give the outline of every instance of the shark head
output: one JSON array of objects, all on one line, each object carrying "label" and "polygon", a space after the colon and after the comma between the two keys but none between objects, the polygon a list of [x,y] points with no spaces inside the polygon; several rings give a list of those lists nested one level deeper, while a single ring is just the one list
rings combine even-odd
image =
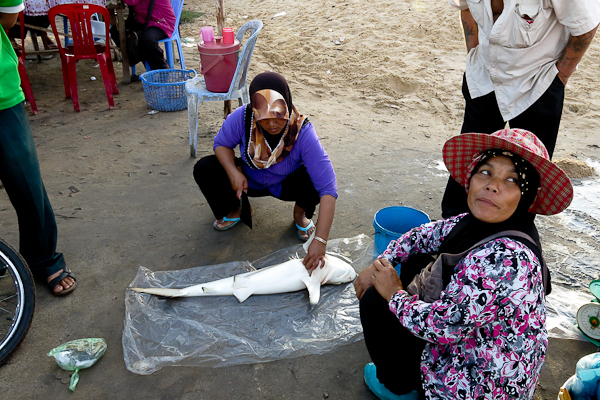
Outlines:
[{"label": "shark head", "polygon": [[323,269],[326,271],[326,274],[321,281],[321,284],[341,284],[351,282],[357,277],[357,273],[351,265],[344,261],[338,258],[331,255],[327,255],[325,265]]}]

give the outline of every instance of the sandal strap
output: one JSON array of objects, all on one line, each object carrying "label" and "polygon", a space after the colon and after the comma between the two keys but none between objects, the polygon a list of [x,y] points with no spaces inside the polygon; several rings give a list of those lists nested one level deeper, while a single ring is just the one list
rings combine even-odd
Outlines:
[{"label": "sandal strap", "polygon": [[313,221],[312,220],[308,220],[310,221],[308,225],[306,227],[302,227],[297,224],[297,223],[295,224],[298,230],[300,230],[304,232],[306,232],[311,229],[314,225]]},{"label": "sandal strap", "polygon": [[238,218],[229,218],[226,216],[222,218],[223,222],[238,222],[242,219]]},{"label": "sandal strap", "polygon": [[66,268],[64,268],[62,272],[56,277],[54,278],[49,282],[48,281],[48,286],[52,289],[58,285],[59,285],[61,281],[68,277],[70,277],[76,281],[76,279],[75,275],[71,271]]}]

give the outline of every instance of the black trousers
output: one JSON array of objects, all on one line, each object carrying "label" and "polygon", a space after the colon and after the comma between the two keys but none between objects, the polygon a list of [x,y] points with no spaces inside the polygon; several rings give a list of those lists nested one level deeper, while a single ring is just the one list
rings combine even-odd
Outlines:
[{"label": "black trousers", "polygon": [[[551,158],[552,157],[557,139],[564,101],[564,85],[557,76],[551,85],[537,101],[521,114],[509,121],[509,127],[523,129],[533,132],[545,145]],[[494,92],[475,99],[470,98],[465,76],[463,76],[462,92],[466,102],[464,119],[461,133],[485,133],[490,134],[504,128],[506,123],[501,116],[497,103],[496,97]],[[467,202],[467,195],[464,188],[451,177],[448,181],[442,202],[442,217],[446,218],[460,214],[468,211]]]},{"label": "black trousers", "polygon": [[[157,41],[165,39],[168,37],[163,30],[157,27],[152,26],[144,30],[140,41],[140,45],[142,49],[142,55],[144,60],[147,61],[152,70],[161,69],[169,69],[168,65],[166,61],[164,52]],[[171,45],[169,42],[167,45]]]},{"label": "black trousers", "polygon": [[[201,158],[195,165],[193,174],[195,180],[210,206],[216,219],[220,219],[241,206],[239,201],[226,173],[215,154]],[[312,219],[316,206],[320,203],[320,198],[304,166],[301,167],[286,177],[282,183],[282,192],[278,199],[286,201],[295,201],[298,206],[304,209],[307,217]],[[248,197],[254,197],[275,196],[267,189],[256,189],[248,188]],[[236,158],[236,164],[241,165],[242,159]]]},{"label": "black trousers", "polygon": [[371,359],[377,368],[377,377],[380,383],[384,384],[387,389],[396,394],[405,394],[415,390],[423,394],[420,365],[421,355],[426,344],[424,340],[416,337],[409,331],[401,325],[397,317],[389,310],[387,301],[376,291],[375,287],[370,287],[363,295],[359,303],[360,315],[366,345]]},{"label": "black trousers", "polygon": [[66,267],[62,253],[56,253],[57,236],[57,227],[54,214],[43,183],[34,142],[24,105],[21,103],[13,107],[0,111],[0,179],[17,214],[19,227],[19,251],[28,264],[32,272],[36,277],[45,278]]},{"label": "black trousers", "polygon": [[[360,316],[366,345],[371,359],[377,368],[377,378],[387,389],[396,394],[404,394],[416,389],[423,396],[422,382],[420,368],[421,355],[426,344],[425,340],[418,338],[400,324],[399,319],[388,309],[388,304],[375,288],[371,287],[364,294],[359,303]],[[410,257],[406,262],[402,263],[400,277],[402,283],[406,287],[421,270],[434,258],[427,254],[417,254]]]}]

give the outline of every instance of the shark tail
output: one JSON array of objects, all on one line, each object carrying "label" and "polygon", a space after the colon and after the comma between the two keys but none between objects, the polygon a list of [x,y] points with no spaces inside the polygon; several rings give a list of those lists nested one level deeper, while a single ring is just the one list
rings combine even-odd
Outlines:
[{"label": "shark tail", "polygon": [[132,290],[139,293],[145,293],[165,297],[181,297],[185,295],[181,289],[156,288],[129,288]]}]

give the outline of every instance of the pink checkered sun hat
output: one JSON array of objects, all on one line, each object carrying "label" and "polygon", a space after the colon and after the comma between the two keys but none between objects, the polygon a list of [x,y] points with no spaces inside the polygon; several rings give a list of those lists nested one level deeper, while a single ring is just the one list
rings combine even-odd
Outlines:
[{"label": "pink checkered sun hat", "polygon": [[566,173],[550,160],[547,150],[541,141],[531,132],[520,129],[504,129],[491,134],[467,133],[453,137],[446,142],[443,149],[443,157],[447,168],[453,178],[467,190],[473,161],[481,152],[490,149],[500,149],[507,150],[522,157],[530,163],[540,175],[540,188],[536,197],[529,209],[530,212],[543,215],[551,215],[560,213],[568,207],[573,198],[573,190],[571,182]]}]

